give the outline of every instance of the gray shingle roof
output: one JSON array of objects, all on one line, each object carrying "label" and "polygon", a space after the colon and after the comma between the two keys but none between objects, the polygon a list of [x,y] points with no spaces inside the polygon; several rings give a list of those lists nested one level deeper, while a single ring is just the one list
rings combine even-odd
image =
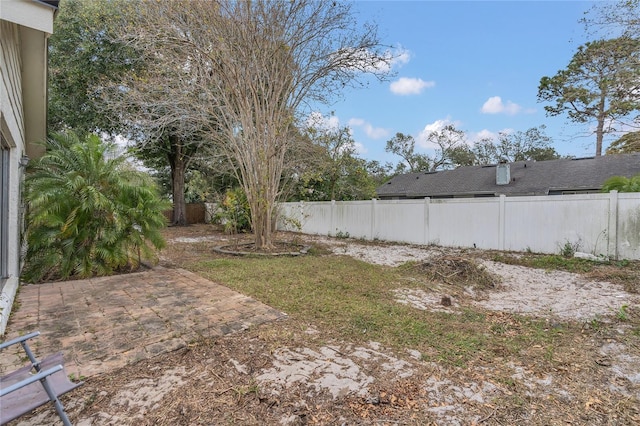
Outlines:
[{"label": "gray shingle roof", "polygon": [[396,176],[376,189],[378,198],[409,198],[494,195],[504,194],[508,196],[523,195],[547,195],[551,193],[563,191],[598,191],[606,179],[613,176],[624,176],[629,177],[640,174],[640,153],[633,153],[576,159],[563,159],[544,161],[522,161],[509,164],[511,181],[506,185],[496,185],[496,165],[462,167],[452,170],[446,170],[428,173],[412,173]]}]

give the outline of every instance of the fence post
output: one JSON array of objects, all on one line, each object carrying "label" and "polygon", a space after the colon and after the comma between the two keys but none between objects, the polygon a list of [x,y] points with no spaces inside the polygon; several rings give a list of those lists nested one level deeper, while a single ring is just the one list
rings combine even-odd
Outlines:
[{"label": "fence post", "polygon": [[506,196],[502,193],[499,198],[499,233],[498,250],[504,250],[505,244],[505,210]]},{"label": "fence post", "polygon": [[[297,232],[304,233],[304,227],[306,223],[306,221],[304,215],[305,207],[304,202],[302,199],[299,203],[300,221],[300,228]],[[291,213],[289,213],[293,216],[295,215]]]},{"label": "fence post", "polygon": [[423,235],[424,241],[424,245],[428,245],[430,242],[429,216],[430,204],[430,197],[426,197],[424,200],[424,237]]},{"label": "fence post", "polygon": [[371,201],[372,201],[371,225],[370,230],[370,239],[373,240],[375,239],[376,219],[376,215],[377,201],[374,197]]},{"label": "fence post", "polygon": [[608,217],[607,244],[607,256],[617,260],[619,251],[618,244],[617,228],[618,228],[618,190],[612,190],[609,194]]},{"label": "fence post", "polygon": [[335,200],[331,200],[330,222],[330,226],[328,235],[330,236],[334,236],[336,235],[334,231],[335,227],[334,224],[335,208],[336,204]]}]

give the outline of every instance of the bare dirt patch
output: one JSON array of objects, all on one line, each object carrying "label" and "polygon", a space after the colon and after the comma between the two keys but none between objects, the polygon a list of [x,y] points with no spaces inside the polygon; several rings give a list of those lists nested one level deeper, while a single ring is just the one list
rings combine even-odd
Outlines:
[{"label": "bare dirt patch", "polygon": [[[398,266],[408,262],[417,262],[431,281],[469,283],[465,290],[470,298],[478,298],[480,291],[484,299],[476,303],[486,309],[547,317],[559,317],[565,319],[585,320],[614,315],[619,312],[621,307],[639,305],[640,297],[625,291],[622,285],[606,281],[597,281],[575,273],[537,269],[485,260],[480,257],[480,251],[469,251],[445,248],[396,245],[375,245],[341,241],[323,237],[313,237],[318,241],[330,246],[333,253],[348,255],[370,263],[391,266]],[[441,309],[441,298],[422,291],[426,295],[421,306],[431,306],[435,309]]]},{"label": "bare dirt patch", "polygon": [[[541,333],[560,336],[557,345],[527,344],[517,357],[502,355],[499,346],[491,354],[459,367],[426,360],[426,355],[412,348],[390,348],[373,341],[356,343],[335,337],[340,333],[303,322],[294,317],[216,339],[196,341],[188,347],[87,380],[85,385],[63,399],[73,420],[77,425],[194,425],[227,424],[260,425],[344,424],[489,425],[530,424],[632,425],[640,423],[640,364],[638,295],[626,293],[620,284],[589,280],[582,275],[510,265],[484,260],[481,252],[428,247],[364,243],[350,240],[285,235],[281,237],[314,242],[331,255],[347,255],[372,263],[394,268],[412,261],[411,267],[425,267],[422,279],[395,290],[395,299],[418,310],[440,311],[444,315],[468,315],[470,311],[484,315],[495,335],[518,336],[524,324],[520,314],[537,319]],[[212,251],[213,247],[235,239],[215,231],[210,225],[167,229],[169,245],[160,258],[163,266],[184,265],[196,259],[225,257]],[[41,409],[32,417],[17,424],[48,425],[56,418],[50,409]],[[454,275],[464,274],[473,278],[453,282]],[[479,284],[478,276],[497,278]],[[449,259],[450,269],[442,267],[443,259]],[[451,304],[443,303],[443,296],[449,296]],[[466,259],[457,265],[452,259]]]}]

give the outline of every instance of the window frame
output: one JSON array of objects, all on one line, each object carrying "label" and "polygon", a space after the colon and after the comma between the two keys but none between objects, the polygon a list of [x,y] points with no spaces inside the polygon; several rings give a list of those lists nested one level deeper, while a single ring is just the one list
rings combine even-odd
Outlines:
[{"label": "window frame", "polygon": [[10,202],[9,198],[11,179],[10,173],[11,167],[11,148],[0,131],[0,224],[0,280],[3,286],[5,281],[9,278],[9,238]]}]

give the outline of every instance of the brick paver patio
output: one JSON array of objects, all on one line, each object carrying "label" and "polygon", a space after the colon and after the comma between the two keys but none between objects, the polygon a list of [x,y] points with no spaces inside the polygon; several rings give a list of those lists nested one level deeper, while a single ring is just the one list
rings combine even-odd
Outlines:
[{"label": "brick paver patio", "polygon": [[[223,335],[286,316],[285,314],[246,296],[185,270],[158,267],[144,272],[82,280],[21,286],[4,339],[9,339],[34,331],[40,331],[41,335],[30,342],[33,350],[40,357],[60,351],[64,354],[67,372],[78,377],[100,374],[135,361],[180,348],[200,337],[210,337]],[[13,369],[25,362],[21,348],[12,351],[6,350],[0,353],[0,373]]]}]

